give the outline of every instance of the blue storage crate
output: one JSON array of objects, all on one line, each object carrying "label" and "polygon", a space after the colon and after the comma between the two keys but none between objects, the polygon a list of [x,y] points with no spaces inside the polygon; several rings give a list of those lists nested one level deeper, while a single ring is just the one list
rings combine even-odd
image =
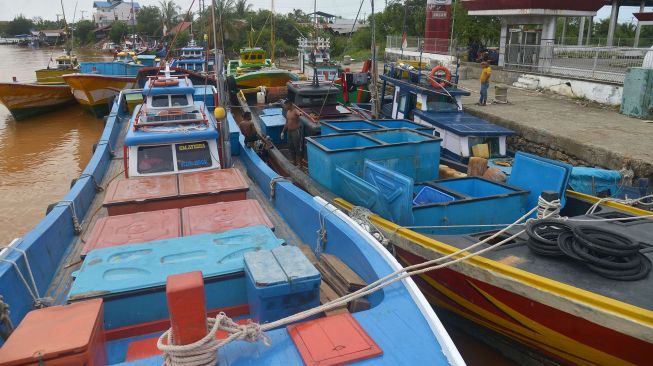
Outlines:
[{"label": "blue storage crate", "polygon": [[[520,188],[487,180],[479,177],[466,177],[433,182],[428,185],[434,189],[455,198],[454,200],[431,203],[427,203],[413,207],[414,225],[419,226],[492,225],[510,224],[525,213],[529,192]],[[488,230],[488,227],[471,227],[429,228],[415,229],[423,234],[442,235],[449,234],[453,235],[471,233]],[[506,226],[496,226],[501,229]]]},{"label": "blue storage crate", "polygon": [[418,206],[424,205],[426,204],[437,203],[454,201],[456,198],[453,196],[428,186],[425,186],[419,191],[413,200],[413,205]]},{"label": "blue storage crate", "polygon": [[378,124],[368,121],[364,120],[344,120],[342,121],[321,121],[320,126],[321,134],[324,135],[339,133],[347,133],[365,131],[370,130],[374,130],[385,129]]},{"label": "blue storage crate", "polygon": [[214,86],[210,85],[194,85],[193,101],[195,101],[204,103],[209,110],[209,111],[213,111],[216,106],[216,101],[215,97],[217,92]]},{"label": "blue storage crate", "polygon": [[385,148],[381,149],[370,150],[364,157],[397,172],[412,178],[416,183],[430,181],[434,180],[438,178],[439,172],[441,138],[428,135],[418,131],[407,129],[390,129],[386,130],[372,131],[361,133],[373,139],[387,144]]},{"label": "blue storage crate", "polygon": [[75,278],[68,296],[68,302],[81,301],[92,298],[103,298],[105,307],[104,326],[109,329],[169,318],[165,291],[166,279],[170,275],[194,271],[202,271],[204,277],[207,309],[214,309],[243,304],[247,302],[243,255],[247,252],[262,250],[269,250],[280,246],[284,241],[277,238],[267,226],[259,225],[250,227],[226,231],[218,234],[205,234],[99,249],[90,252],[85,258],[81,268],[73,274]]},{"label": "blue storage crate", "polygon": [[414,122],[406,119],[372,119],[371,121],[377,124],[390,129],[405,128],[413,129],[432,135],[435,129],[434,127],[428,127]]},{"label": "blue storage crate", "polygon": [[362,175],[363,163],[365,156],[363,152],[366,149],[377,149],[385,145],[384,144],[357,133],[351,134],[343,134],[307,137],[306,142],[309,170],[309,175],[318,182],[333,192],[336,187],[336,168],[340,167],[357,175]]},{"label": "blue storage crate", "polygon": [[281,246],[274,249],[245,253],[244,257],[247,280],[247,296],[251,315],[258,323],[268,323],[297,313],[315,307],[319,305],[319,288],[321,280],[319,272],[296,246]]},{"label": "blue storage crate", "polygon": [[269,136],[274,144],[279,144],[287,142],[287,136],[282,140],[280,136],[282,132],[286,122],[285,118],[282,114],[280,108],[271,108],[267,109],[264,109],[259,117],[260,121],[259,125],[263,134]]}]

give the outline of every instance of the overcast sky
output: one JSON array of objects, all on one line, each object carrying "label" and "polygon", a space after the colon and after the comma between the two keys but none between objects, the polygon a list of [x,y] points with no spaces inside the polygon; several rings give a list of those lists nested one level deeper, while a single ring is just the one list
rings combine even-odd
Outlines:
[{"label": "overcast sky", "polygon": [[[57,13],[61,13],[60,0],[0,0],[0,20],[12,20],[17,14],[22,14],[29,18],[36,17],[55,20]],[[354,18],[360,4],[359,0],[318,0],[316,9],[329,13],[342,16],[346,18]],[[283,13],[291,12],[295,8],[300,8],[308,13],[313,11],[313,0],[275,0],[275,11]],[[75,20],[79,20],[82,14],[81,10],[85,11],[84,16],[87,20],[91,17],[93,0],[79,0],[77,4],[77,10]],[[640,9],[633,7],[623,7],[620,12],[619,22],[633,21],[632,13]],[[63,0],[67,18],[71,21],[76,0]],[[270,9],[271,0],[249,0],[255,9],[262,8]],[[192,0],[178,0],[175,2],[182,7],[184,12],[191,6]],[[360,15],[370,15],[370,2],[366,0]],[[610,7],[605,7],[599,11],[599,18],[609,17]],[[157,5],[159,0],[139,0],[140,5]],[[377,11],[382,9],[385,1],[376,0]],[[195,0],[194,8],[198,8],[198,0]],[[208,5],[211,0],[204,0]]]}]

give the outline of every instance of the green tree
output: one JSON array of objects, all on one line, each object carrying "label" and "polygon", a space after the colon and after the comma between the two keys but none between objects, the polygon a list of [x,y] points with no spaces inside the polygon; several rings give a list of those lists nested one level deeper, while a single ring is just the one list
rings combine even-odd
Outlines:
[{"label": "green tree", "polygon": [[25,18],[22,14],[17,16],[11,21],[7,24],[6,33],[11,36],[16,35],[29,33],[34,26],[33,22],[29,19]]},{"label": "green tree", "polygon": [[129,31],[129,26],[124,22],[120,21],[116,21],[112,23],[110,32],[109,33],[109,38],[112,42],[117,44],[121,43],[123,38]]},{"label": "green tree", "polygon": [[160,12],[162,21],[168,32],[175,25],[176,25],[179,19],[179,12],[182,8],[172,0],[161,0],[159,3]]},{"label": "green tree", "polygon": [[145,33],[151,36],[157,36],[161,35],[162,29],[162,20],[161,11],[159,7],[153,6],[143,6],[136,14],[137,27],[137,31],[141,33]]},{"label": "green tree", "polygon": [[190,35],[188,31],[183,31],[176,36],[175,45],[174,43],[173,47],[178,48],[185,47],[188,43],[190,40]]},{"label": "green tree", "polygon": [[75,24],[74,36],[77,41],[81,44],[89,43],[95,40],[95,37],[92,31],[95,29],[95,25],[93,21],[89,20],[81,20]]},{"label": "green tree", "polygon": [[234,7],[234,12],[236,16],[240,19],[244,19],[251,10],[252,6],[252,4],[248,4],[248,0],[235,0]]},{"label": "green tree", "polygon": [[477,16],[470,16],[461,1],[454,4],[454,18],[453,37],[459,46],[466,46],[471,42],[480,42],[486,45],[499,45],[501,23],[499,17]]}]

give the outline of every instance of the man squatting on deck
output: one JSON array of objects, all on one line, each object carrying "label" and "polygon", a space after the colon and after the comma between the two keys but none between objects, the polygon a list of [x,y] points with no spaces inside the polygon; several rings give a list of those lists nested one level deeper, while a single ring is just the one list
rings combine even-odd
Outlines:
[{"label": "man squatting on deck", "polygon": [[487,61],[484,61],[481,63],[482,69],[480,80],[481,85],[480,90],[480,100],[476,105],[485,106],[487,102],[488,92],[490,81],[491,73],[492,71]]},{"label": "man squatting on deck", "polygon": [[299,166],[301,155],[301,138],[299,118],[301,114],[294,106],[294,104],[289,100],[287,100],[283,103],[286,110],[286,121],[281,134],[281,139],[283,140],[285,132],[288,131],[288,146],[295,166]]},{"label": "man squatting on deck", "polygon": [[245,142],[248,147],[253,147],[254,143],[258,140],[258,137],[256,129],[252,120],[252,116],[250,112],[243,112],[243,118],[239,126],[241,131],[245,137]]}]

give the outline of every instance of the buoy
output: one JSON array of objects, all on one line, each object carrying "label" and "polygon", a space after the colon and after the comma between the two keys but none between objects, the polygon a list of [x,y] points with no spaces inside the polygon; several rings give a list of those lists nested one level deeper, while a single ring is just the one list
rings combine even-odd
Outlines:
[{"label": "buoy", "polygon": [[216,120],[220,120],[224,118],[225,118],[226,114],[225,109],[222,107],[216,107],[214,110],[214,118],[215,116]]},{"label": "buoy", "polygon": [[[431,71],[429,75],[429,81],[431,85],[435,88],[442,89],[446,87],[451,80],[451,73],[449,69],[444,66],[441,65],[434,67]],[[445,74],[444,78],[439,78],[439,80],[445,79],[445,81],[440,82],[434,78],[436,73],[441,72],[442,70]]]}]

